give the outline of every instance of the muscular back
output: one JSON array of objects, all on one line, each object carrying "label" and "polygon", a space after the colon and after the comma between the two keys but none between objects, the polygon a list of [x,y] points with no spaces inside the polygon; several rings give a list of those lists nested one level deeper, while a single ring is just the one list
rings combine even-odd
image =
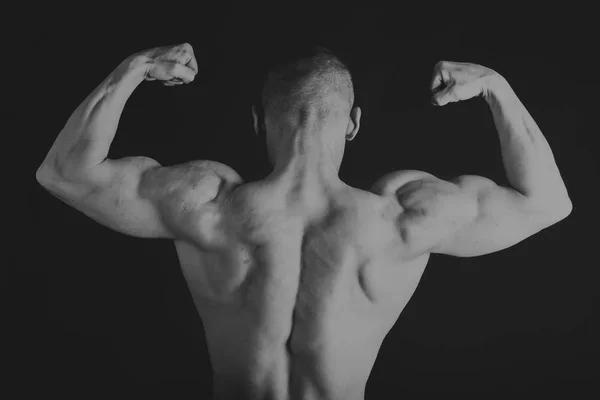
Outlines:
[{"label": "muscular back", "polygon": [[272,178],[245,184],[231,168],[209,160],[164,168],[151,159],[135,158],[108,160],[93,168],[82,180],[67,180],[46,168],[38,178],[49,191],[102,224],[130,235],[174,238],[184,275],[203,322],[213,368],[216,398],[350,399],[363,397],[365,384],[381,343],[416,288],[430,253],[470,256],[486,254],[506,248],[565,217],[546,212],[527,197],[479,176],[463,176],[450,183],[420,171],[400,171],[384,177],[373,186],[373,193],[345,186],[308,197],[299,196],[288,182]]},{"label": "muscular back", "polygon": [[[49,192],[97,221],[117,231],[140,237],[175,239],[183,271],[204,325],[215,376],[215,391],[218,398],[359,399],[382,340],[409,299],[431,252],[465,257],[480,256],[504,249],[567,217],[573,208],[550,150],[540,130],[503,78],[488,68],[468,63],[441,62],[436,65],[431,88],[438,106],[484,94],[490,104],[500,136],[503,159],[511,187],[502,187],[483,177],[465,175],[447,183],[421,171],[392,173],[380,181],[375,194],[347,187],[332,190],[340,184],[330,177],[326,195],[310,193],[302,200],[274,178],[245,185],[232,169],[215,162],[200,162],[165,168],[149,158],[135,157],[113,160],[106,158],[126,99],[142,80],[159,80],[170,86],[193,81],[198,69],[190,44],[153,48],[129,57],[83,101],[68,120],[35,176]],[[351,113],[354,127],[345,134],[349,140],[359,130],[360,110],[355,107]],[[255,130],[259,126],[255,112]]]},{"label": "muscular back", "polygon": [[329,398],[361,398],[365,384],[382,341],[414,291],[427,261],[427,255],[406,260],[395,222],[401,210],[397,203],[372,193],[350,188],[325,200],[325,207],[289,202],[287,194],[272,183],[256,182],[232,187],[209,212],[204,211],[191,219],[209,221],[196,230],[186,231],[187,240],[177,240],[176,245],[183,272],[204,325],[215,376],[215,392],[229,391],[235,388],[244,393],[254,393],[259,397],[271,394],[285,398],[293,393],[300,398],[324,397]]}]

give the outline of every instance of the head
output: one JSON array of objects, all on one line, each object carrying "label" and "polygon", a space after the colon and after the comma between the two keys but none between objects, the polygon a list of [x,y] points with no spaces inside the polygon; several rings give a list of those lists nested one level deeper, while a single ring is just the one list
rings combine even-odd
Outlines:
[{"label": "head", "polygon": [[354,107],[354,90],[351,73],[346,65],[330,50],[316,46],[304,51],[298,51],[291,56],[275,64],[267,73],[264,81],[260,100],[252,109],[255,133],[260,137],[264,137],[270,162],[274,166],[285,138],[295,132],[304,135],[312,135],[315,142],[327,148],[328,153],[333,155],[334,166],[339,170],[344,153],[345,143],[354,139],[359,130],[361,111],[359,107]]}]

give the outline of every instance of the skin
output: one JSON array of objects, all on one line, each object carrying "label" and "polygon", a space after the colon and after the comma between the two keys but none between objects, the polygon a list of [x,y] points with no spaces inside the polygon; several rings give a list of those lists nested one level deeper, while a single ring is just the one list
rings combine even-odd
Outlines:
[{"label": "skin", "polygon": [[338,174],[346,142],[358,135],[361,110],[340,98],[331,97],[331,112],[325,117],[307,103],[294,114],[260,120],[253,109],[255,130],[265,129],[273,172],[262,180],[247,183],[229,167],[213,161],[198,161],[166,167],[149,158],[135,157],[113,160],[106,158],[127,98],[142,80],[158,80],[170,86],[192,82],[198,69],[191,45],[185,44],[135,53],[116,68],[72,114],[38,170],[37,180],[52,194],[102,224],[131,236],[174,239],[183,271],[205,329],[214,375],[214,391],[216,399],[364,399],[364,388],[382,342],[414,292],[431,253],[468,257],[491,253],[513,245],[570,215],[572,205],[545,137],[504,78],[490,68],[468,63],[440,62],[435,67],[432,81],[433,101],[436,106],[480,96],[490,105],[499,135],[503,160],[511,187],[502,187],[483,177],[463,176],[447,182],[423,171],[395,171],[381,178],[367,191],[351,187],[340,180]]}]

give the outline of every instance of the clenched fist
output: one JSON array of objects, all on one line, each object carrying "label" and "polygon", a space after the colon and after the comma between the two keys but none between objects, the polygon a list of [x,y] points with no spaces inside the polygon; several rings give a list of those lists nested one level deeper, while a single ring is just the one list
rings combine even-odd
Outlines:
[{"label": "clenched fist", "polygon": [[144,79],[149,81],[156,80],[163,81],[164,85],[171,86],[185,83],[189,83],[193,81],[198,71],[198,65],[191,45],[187,43],[177,45],[155,48],[144,51],[138,54],[144,59],[145,69],[145,74]]},{"label": "clenched fist", "polygon": [[433,93],[432,104],[442,106],[450,102],[456,102],[485,94],[489,86],[490,80],[499,76],[497,72],[489,68],[477,64],[443,61],[441,61],[436,64],[431,85],[431,89]]}]

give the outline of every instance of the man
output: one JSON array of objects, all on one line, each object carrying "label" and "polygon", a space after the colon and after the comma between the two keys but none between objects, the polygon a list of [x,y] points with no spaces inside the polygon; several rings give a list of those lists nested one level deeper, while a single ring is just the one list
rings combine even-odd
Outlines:
[{"label": "man", "polygon": [[140,52],[126,59],[72,114],[37,172],[37,180],[54,195],[104,225],[131,236],[174,239],[185,278],[203,322],[214,375],[214,392],[217,399],[363,399],[365,385],[382,341],[413,294],[431,253],[468,257],[488,254],[508,247],[565,218],[573,208],[547,141],[506,80],[490,68],[468,63],[441,62],[436,65],[432,85],[434,104],[441,105],[482,95],[491,108],[500,139],[502,155],[510,187],[502,187],[481,176],[462,176],[446,182],[422,171],[397,171],[383,177],[368,191],[350,187],[338,178],[345,142],[353,139],[359,131],[361,110],[354,106],[353,83],[348,69],[335,55],[323,48],[273,68],[265,81],[261,106],[252,108],[255,132],[264,134],[273,171],[261,181],[244,182],[233,169],[214,161],[197,161],[166,167],[144,156],[111,160],[106,157],[126,100],[142,80],[161,80],[166,86],[193,82],[198,66],[189,43]]}]

